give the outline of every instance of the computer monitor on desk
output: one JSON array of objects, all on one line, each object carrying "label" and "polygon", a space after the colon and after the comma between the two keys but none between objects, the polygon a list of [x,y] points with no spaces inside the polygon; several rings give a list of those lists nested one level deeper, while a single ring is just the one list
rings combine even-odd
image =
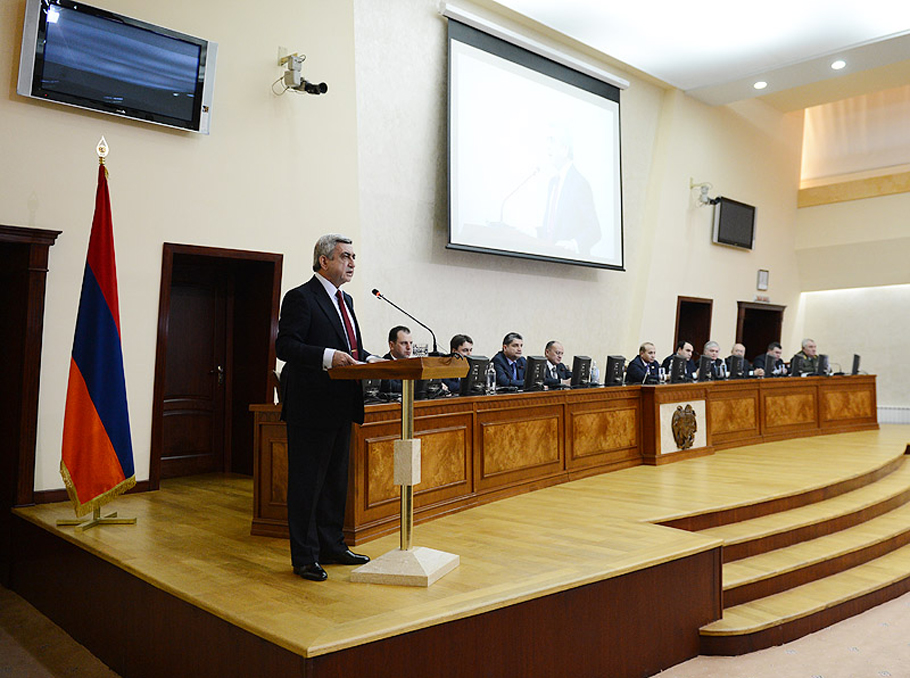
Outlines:
[{"label": "computer monitor on desk", "polygon": [[856,375],[860,374],[860,363],[861,357],[857,354],[853,354],[853,360],[851,374]]},{"label": "computer monitor on desk", "polygon": [[828,376],[829,372],[829,356],[826,354],[818,354],[818,360],[815,372],[816,376]]},{"label": "computer monitor on desk", "polygon": [[710,381],[713,375],[712,370],[712,362],[711,358],[705,355],[699,357],[698,370],[698,381],[703,382]]},{"label": "computer monitor on desk", "polygon": [[469,369],[467,375],[461,379],[460,390],[460,395],[464,396],[481,395],[485,394],[486,374],[490,361],[487,357],[479,355],[466,356],[469,363]]},{"label": "computer monitor on desk", "polygon": [[591,365],[592,361],[591,358],[586,356],[574,356],[573,361],[572,375],[570,383],[572,387],[588,386],[590,380]]},{"label": "computer monitor on desk", "polygon": [[730,358],[730,370],[729,379],[740,379],[744,378],[744,356],[732,355]]},{"label": "computer monitor on desk", "polygon": [[547,359],[542,356],[530,356],[527,360],[523,389],[525,391],[539,391],[544,389],[545,374]]},{"label": "computer monitor on desk", "polygon": [[674,354],[671,359],[670,366],[670,383],[674,384],[679,383],[683,383],[687,381],[686,366],[688,359],[682,356]]},{"label": "computer monitor on desk", "polygon": [[623,376],[626,360],[624,356],[616,355],[607,356],[606,367],[604,378],[604,386],[621,386],[623,383]]}]

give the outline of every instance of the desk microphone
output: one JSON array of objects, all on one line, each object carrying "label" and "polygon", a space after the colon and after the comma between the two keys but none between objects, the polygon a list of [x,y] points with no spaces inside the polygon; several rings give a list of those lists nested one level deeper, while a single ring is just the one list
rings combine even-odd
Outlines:
[{"label": "desk microphone", "polygon": [[382,295],[379,291],[380,290],[373,288],[372,293],[375,297],[388,303],[424,328],[430,332],[433,340],[433,355],[439,355],[436,336],[432,329],[420,321],[412,315]]}]

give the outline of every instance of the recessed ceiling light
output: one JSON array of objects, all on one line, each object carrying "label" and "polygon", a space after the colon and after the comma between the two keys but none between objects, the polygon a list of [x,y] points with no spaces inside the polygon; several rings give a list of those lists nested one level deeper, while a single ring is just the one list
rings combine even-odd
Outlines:
[{"label": "recessed ceiling light", "polygon": [[846,67],[846,62],[843,60],[836,60],[831,64],[831,68],[835,70],[840,70]]},{"label": "recessed ceiling light", "polygon": [[754,83],[753,87],[757,90],[761,90],[765,89],[768,85],[768,83],[764,81],[758,81]]}]

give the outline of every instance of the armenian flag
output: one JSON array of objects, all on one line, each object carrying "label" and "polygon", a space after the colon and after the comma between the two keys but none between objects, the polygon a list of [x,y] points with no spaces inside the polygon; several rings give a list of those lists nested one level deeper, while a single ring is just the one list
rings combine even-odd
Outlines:
[{"label": "armenian flag", "polygon": [[102,163],[99,168],[95,207],[76,323],[66,398],[62,446],[61,474],[78,517],[91,512],[136,485],[122,355],[118,292],[112,221],[106,169]]}]

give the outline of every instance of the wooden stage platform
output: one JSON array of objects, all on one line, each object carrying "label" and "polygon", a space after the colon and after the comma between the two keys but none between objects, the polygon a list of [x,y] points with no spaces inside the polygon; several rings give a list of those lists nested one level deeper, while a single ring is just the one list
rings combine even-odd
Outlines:
[{"label": "wooden stage platform", "polygon": [[[328,566],[329,581],[317,584],[293,576],[285,540],[250,535],[252,479],[235,476],[205,476],[163,482],[161,491],[124,496],[107,508],[138,519],[138,525],[96,528],[81,534],[55,525],[57,518],[73,517],[69,504],[48,504],[15,510],[12,587],[123,676],[412,676],[647,676],[705,651],[701,628],[722,618],[727,575],[722,544],[732,538],[716,532],[748,516],[779,511],[860,491],[899,475],[910,427],[884,426],[879,430],[803,438],[732,449],[666,466],[640,466],[572,481],[448,515],[415,528],[415,544],[460,554],[462,565],[427,590],[350,583],[348,567]],[[358,549],[374,557],[397,547],[397,534],[366,543]],[[910,502],[910,479],[900,495]]]}]

